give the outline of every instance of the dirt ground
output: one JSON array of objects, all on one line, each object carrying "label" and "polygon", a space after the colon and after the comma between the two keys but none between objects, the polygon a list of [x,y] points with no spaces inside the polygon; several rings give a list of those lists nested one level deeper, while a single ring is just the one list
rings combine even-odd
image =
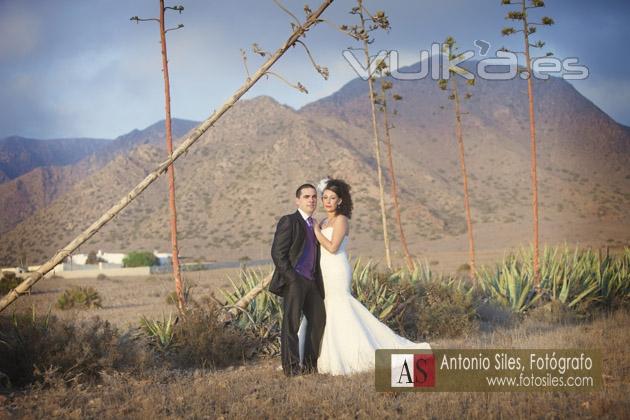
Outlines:
[{"label": "dirt ground", "polygon": [[[88,278],[67,279],[62,277],[44,278],[34,285],[31,295],[22,296],[8,308],[8,311],[22,311],[35,309],[36,313],[47,313],[50,309],[53,314],[63,318],[79,320],[95,316],[103,318],[120,327],[136,326],[141,316],[157,319],[177,311],[176,306],[167,302],[167,296],[174,291],[174,283],[170,274],[156,274],[156,275],[132,277],[108,277],[104,279]],[[189,272],[183,272],[184,279],[192,285],[191,297],[198,300],[213,294],[223,302],[219,289],[232,290],[230,278],[238,282],[239,269],[231,268]],[[65,290],[75,286],[92,287],[97,290],[102,300],[102,309],[79,309],[61,310],[55,307],[55,303]],[[426,260],[436,272],[454,272],[467,258],[467,252],[444,252],[428,253],[422,261]],[[495,250],[479,251],[478,258],[481,264],[500,261],[503,256],[503,251]],[[271,271],[273,267],[269,265],[254,267],[256,270]],[[384,262],[375,259],[384,268]],[[394,260],[395,264],[403,264],[403,262]],[[362,258],[363,263],[368,260]]]},{"label": "dirt ground", "polygon": [[[528,319],[513,326],[496,325],[470,336],[432,341],[433,348],[569,348],[602,349],[604,388],[589,392],[437,393],[375,393],[373,372],[344,377],[314,375],[288,380],[278,369],[280,358],[264,358],[241,366],[218,370],[202,369],[149,371],[137,376],[122,372],[104,376],[101,383],[90,385],[53,384],[0,396],[0,418],[255,418],[482,418],[627,418],[630,407],[630,345],[630,312],[621,310],[585,323],[552,323]],[[31,295],[22,296],[8,310],[45,312],[50,310],[59,317],[78,320],[96,316],[106,319],[120,327],[137,326],[142,315],[155,319],[176,311],[175,306],[166,302],[166,297],[175,288],[169,274],[130,278],[78,279],[48,278],[36,284]],[[230,288],[228,277],[238,279],[238,268],[184,273],[187,280],[195,286],[190,293],[197,300],[222,288]],[[53,306],[65,289],[72,286],[92,286],[101,294],[103,309],[61,311]],[[466,257],[465,253],[436,252],[432,257],[456,267]],[[500,259],[504,253],[487,252],[479,257],[486,263]]]},{"label": "dirt ground", "polygon": [[[45,278],[34,285],[31,295],[22,296],[7,309],[19,311],[29,310],[34,307],[37,313],[45,313],[50,309],[52,313],[62,318],[78,320],[98,316],[122,328],[129,326],[137,326],[139,318],[143,315],[153,319],[160,319],[164,315],[177,312],[176,306],[167,302],[167,296],[175,289],[172,277],[168,274],[161,274],[139,277],[115,277],[103,279],[88,278],[66,279],[61,277]],[[219,269],[213,270],[183,273],[185,280],[192,284],[191,297],[199,299],[214,292],[220,298],[219,288],[231,289],[229,278],[238,281],[238,269]],[[79,309],[61,310],[55,307],[55,303],[64,290],[74,286],[92,287],[98,291],[102,301],[102,309]]]},{"label": "dirt ground", "polygon": [[627,418],[630,407],[630,330],[628,326],[630,315],[627,311],[618,311],[590,322],[577,324],[551,323],[529,320],[513,327],[499,327],[471,336],[432,343],[434,347],[451,348],[558,348],[601,349],[603,360],[603,387],[594,391],[551,391],[476,393],[472,392],[416,393],[375,392],[373,372],[347,376],[311,375],[288,379],[277,368],[280,362],[278,358],[266,359],[217,371],[202,369],[184,371],[163,369],[138,376],[122,373],[104,375],[102,382],[94,385],[53,384],[10,394],[0,406],[0,418],[99,418],[174,418],[242,419],[305,418],[377,419],[384,418],[444,419],[477,418],[518,419],[538,418],[542,419],[587,418],[618,419]]},{"label": "dirt ground", "polygon": [[[93,278],[67,279],[60,277],[46,278],[39,281],[32,289],[32,294],[21,297],[9,307],[7,311],[16,311],[30,310],[34,307],[37,313],[46,313],[50,308],[54,314],[64,318],[82,319],[97,316],[103,318],[120,327],[135,326],[142,315],[155,319],[176,311],[175,305],[167,304],[167,297],[174,289],[174,283],[170,274],[155,275],[135,277],[114,277],[101,280]],[[191,297],[198,300],[213,294],[223,302],[219,289],[231,290],[230,278],[238,282],[239,268],[187,272],[183,273],[184,279],[192,285]],[[457,248],[451,243],[454,239],[449,239],[448,243],[441,244],[435,240],[431,251],[426,251],[417,261],[422,263],[426,261],[435,273],[455,273],[459,267],[467,261],[468,255],[465,242],[461,251],[450,251]],[[55,303],[64,290],[74,286],[89,286],[97,290],[102,298],[102,308],[87,310],[60,310],[55,307]],[[476,252],[478,266],[491,265],[502,260],[510,248],[494,248],[487,246],[479,248]],[[272,270],[272,265],[253,267],[268,272]],[[401,267],[404,263],[400,257],[394,259],[394,265]],[[384,260],[374,259],[383,269],[385,265]],[[611,252],[617,252],[621,247],[611,248]],[[498,234],[497,245],[503,245]],[[370,258],[362,257],[360,261],[365,262]],[[358,254],[350,254],[351,258]]]}]

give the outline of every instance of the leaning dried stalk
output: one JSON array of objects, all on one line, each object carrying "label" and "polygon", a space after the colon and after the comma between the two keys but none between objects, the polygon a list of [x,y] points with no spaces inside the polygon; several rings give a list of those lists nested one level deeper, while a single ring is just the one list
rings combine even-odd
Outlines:
[{"label": "leaning dried stalk", "polygon": [[20,296],[25,293],[47,273],[60,263],[82,244],[89,239],[136,198],[152,183],[172,165],[174,161],[182,155],[240,99],[275,63],[301,37],[313,26],[319,22],[319,17],[334,0],[325,0],[308,18],[303,25],[297,27],[284,44],[255,72],[223,105],[191,132],[169,158],[162,163],[124,197],[83,232],[57,253],[0,300],[0,313]]}]

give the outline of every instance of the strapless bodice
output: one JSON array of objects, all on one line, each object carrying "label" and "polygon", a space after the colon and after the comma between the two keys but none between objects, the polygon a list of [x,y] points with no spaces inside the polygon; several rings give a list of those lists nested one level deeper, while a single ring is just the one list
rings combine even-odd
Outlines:
[{"label": "strapless bodice", "polygon": [[[320,246],[322,255],[326,254],[330,256],[335,255],[346,254],[346,247],[349,240],[349,237],[346,235],[343,239],[336,253],[331,253],[322,246]],[[332,241],[333,227],[329,226],[321,230],[322,234],[329,240]]]}]

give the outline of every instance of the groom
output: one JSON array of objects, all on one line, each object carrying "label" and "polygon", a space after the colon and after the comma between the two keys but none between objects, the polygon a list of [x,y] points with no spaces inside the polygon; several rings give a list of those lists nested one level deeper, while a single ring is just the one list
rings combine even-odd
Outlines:
[{"label": "groom", "polygon": [[[313,214],[317,205],[317,192],[312,184],[303,184],[296,190],[296,204],[298,209],[295,213],[281,217],[276,228],[271,253],[275,269],[269,288],[271,292],[283,297],[284,316],[282,321],[281,346],[282,367],[286,376],[317,372],[317,360],[326,320],[323,283],[319,263],[320,257],[319,246],[313,230]],[[300,370],[299,344],[298,333],[302,312],[307,320],[307,326],[304,350],[303,368]]]}]

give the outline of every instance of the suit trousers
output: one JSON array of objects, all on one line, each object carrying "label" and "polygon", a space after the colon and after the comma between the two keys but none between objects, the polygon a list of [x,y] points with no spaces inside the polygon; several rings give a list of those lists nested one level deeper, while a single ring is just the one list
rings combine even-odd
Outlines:
[{"label": "suit trousers", "polygon": [[290,281],[284,289],[283,302],[284,317],[282,322],[281,343],[281,352],[283,371],[288,376],[298,375],[301,371],[300,365],[298,332],[301,320],[302,312],[307,320],[307,328],[304,349],[304,370],[308,372],[315,372],[317,368],[317,361],[320,351],[320,347],[326,320],[324,301],[314,280],[309,280],[299,275],[295,281]]}]

